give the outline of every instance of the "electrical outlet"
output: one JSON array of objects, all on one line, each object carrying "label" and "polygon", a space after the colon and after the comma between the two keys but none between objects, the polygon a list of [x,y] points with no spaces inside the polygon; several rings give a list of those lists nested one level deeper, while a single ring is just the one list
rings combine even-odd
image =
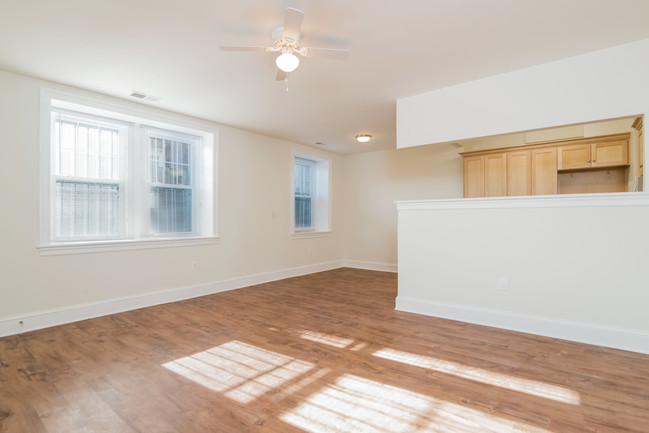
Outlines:
[{"label": "electrical outlet", "polygon": [[192,261],[192,271],[195,271],[198,267],[198,262],[196,261]]},{"label": "electrical outlet", "polygon": [[502,291],[508,291],[509,287],[509,282],[507,277],[501,276],[498,281],[498,289]]}]

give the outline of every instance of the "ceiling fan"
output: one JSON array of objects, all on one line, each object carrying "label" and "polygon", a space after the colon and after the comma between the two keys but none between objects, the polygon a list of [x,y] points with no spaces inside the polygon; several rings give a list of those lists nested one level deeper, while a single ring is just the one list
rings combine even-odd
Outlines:
[{"label": "ceiling fan", "polygon": [[350,51],[342,49],[307,47],[302,47],[300,44],[301,35],[300,30],[304,15],[304,11],[289,7],[286,10],[284,25],[274,29],[272,33],[273,46],[220,46],[220,49],[226,51],[247,51],[280,52],[275,61],[278,69],[276,80],[280,81],[288,79],[288,73],[294,71],[299,65],[299,56],[306,57],[320,57],[344,60],[349,57]]}]

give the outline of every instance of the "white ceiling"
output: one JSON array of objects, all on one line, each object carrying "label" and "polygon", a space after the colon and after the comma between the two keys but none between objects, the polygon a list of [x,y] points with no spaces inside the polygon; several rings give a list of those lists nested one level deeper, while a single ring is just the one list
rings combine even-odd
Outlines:
[{"label": "white ceiling", "polygon": [[[0,68],[127,99],[134,89],[159,97],[158,107],[308,145],[323,141],[326,149],[344,154],[396,147],[396,99],[455,84],[649,37],[649,0],[182,0],[0,0]],[[349,49],[353,52],[347,62],[307,57],[290,77],[288,93],[284,82],[276,82],[273,53],[219,51],[218,45],[270,45],[272,29],[282,24],[287,5],[305,11],[301,45]],[[370,144],[355,143],[354,136],[359,133],[372,133],[374,138]]]}]

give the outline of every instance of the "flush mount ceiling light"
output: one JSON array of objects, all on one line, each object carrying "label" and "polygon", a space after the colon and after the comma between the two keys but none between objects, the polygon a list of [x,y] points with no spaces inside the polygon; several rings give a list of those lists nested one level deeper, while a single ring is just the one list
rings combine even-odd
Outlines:
[{"label": "flush mount ceiling light", "polygon": [[360,135],[356,135],[356,140],[361,143],[366,143],[370,141],[372,137],[372,135],[368,134],[358,134]]},{"label": "flush mount ceiling light", "polygon": [[298,67],[299,63],[299,58],[293,54],[289,48],[283,48],[281,53],[276,59],[276,64],[279,69],[287,73],[294,71]]}]

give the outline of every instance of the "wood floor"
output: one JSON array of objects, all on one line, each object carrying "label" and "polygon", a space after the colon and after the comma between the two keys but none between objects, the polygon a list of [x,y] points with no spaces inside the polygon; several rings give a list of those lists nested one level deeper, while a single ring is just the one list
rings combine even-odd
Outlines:
[{"label": "wood floor", "polygon": [[123,432],[179,433],[208,432],[312,432],[316,433],[505,432],[561,433],[580,432],[649,432],[649,356],[557,340],[394,311],[397,279],[395,274],[347,269],[340,269],[86,321],[0,339],[0,432],[24,433]]}]

